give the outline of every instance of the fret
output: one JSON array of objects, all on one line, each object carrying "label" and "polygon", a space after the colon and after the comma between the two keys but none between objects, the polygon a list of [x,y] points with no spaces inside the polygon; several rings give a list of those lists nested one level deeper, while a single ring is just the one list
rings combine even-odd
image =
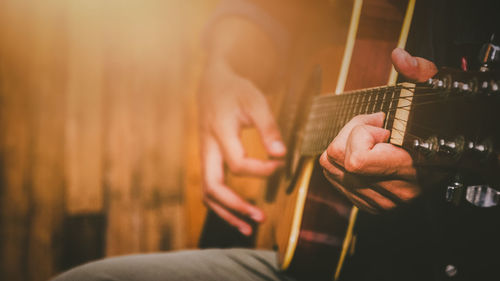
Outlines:
[{"label": "fret", "polygon": [[349,116],[352,114],[353,108],[352,109],[353,103],[353,93],[349,93],[351,94],[346,94],[346,95],[348,102],[345,107],[344,113],[341,120],[342,125],[340,127],[338,131],[350,120]]},{"label": "fret", "polygon": [[408,118],[412,95],[413,91],[405,90],[404,95],[400,96],[401,89],[412,84],[403,84],[404,86],[381,87],[349,92],[336,96],[321,96],[314,99],[311,105],[311,109],[303,130],[303,136],[301,150],[301,155],[308,155],[312,156],[321,154],[327,147],[343,126],[355,116],[361,114],[372,113],[382,111],[386,113],[385,128],[392,130],[391,137],[391,142],[396,144],[401,143],[406,127],[406,119]]},{"label": "fret", "polygon": [[373,109],[375,98],[374,92],[375,91],[371,90],[367,93],[369,93],[369,97],[367,109],[366,114],[370,114],[373,113]]},{"label": "fret", "polygon": [[382,108],[382,103],[385,92],[388,89],[386,88],[379,88],[378,90],[377,88],[376,100],[373,112],[380,112]]},{"label": "fret", "polygon": [[324,147],[326,141],[330,138],[330,134],[331,128],[336,122],[336,115],[338,115],[339,109],[342,105],[343,101],[344,102],[342,98],[340,99],[336,99],[336,102],[334,106],[327,108],[326,108],[325,112],[327,116],[318,122],[321,126],[321,132],[317,142],[318,147]]},{"label": "fret", "polygon": [[342,113],[339,119],[339,125],[335,131],[338,132],[340,131],[344,124],[345,125],[346,123],[348,118],[349,110],[349,103],[348,103],[350,96],[350,94],[344,94],[345,96],[345,101],[347,101],[343,104]]},{"label": "fret", "polygon": [[355,116],[357,115],[357,113],[355,109],[355,105],[356,99],[357,98],[356,94],[349,94],[351,95],[350,100],[351,100],[349,113],[348,116],[347,120],[349,121],[350,120]]},{"label": "fret", "polygon": [[393,92],[391,101],[390,110],[389,120],[387,128],[388,129],[392,130],[393,125],[395,118],[395,112],[396,112],[400,94],[400,88],[398,88],[398,90]]},{"label": "fret", "polygon": [[385,113],[386,115],[384,123],[384,128],[387,128],[388,124],[389,116],[390,118],[390,113],[389,111],[391,107],[393,96],[395,92],[395,88],[393,87],[390,88],[385,90],[382,102],[382,106],[381,111]]},{"label": "fret", "polygon": [[362,109],[360,113],[362,114],[366,114],[368,112],[368,108],[370,96],[368,93],[369,92],[365,92],[364,94],[363,92],[363,104]]},{"label": "fret", "polygon": [[414,84],[404,83],[402,89],[400,92],[396,110],[395,111],[393,124],[391,130],[391,134],[390,143],[402,146],[406,130],[407,123],[413,99],[414,89]]},{"label": "fret", "polygon": [[341,94],[340,97],[342,101],[338,110],[338,113],[336,117],[335,124],[330,131],[328,137],[329,138],[324,140],[324,144],[328,145],[329,141],[333,140],[333,139],[339,131],[343,126],[345,124],[343,120],[347,110],[348,106],[347,104],[348,98],[347,94]]},{"label": "fret", "polygon": [[360,93],[356,93],[354,94],[356,98],[355,99],[354,112],[357,116],[359,114],[361,106],[361,95]]},{"label": "fret", "polygon": [[327,110],[328,116],[328,117],[324,119],[320,122],[323,126],[320,139],[318,139],[318,145],[321,147],[325,146],[324,145],[325,139],[328,139],[330,134],[329,129],[334,123],[335,125],[335,116],[338,114],[339,106],[343,101],[340,99],[335,105],[335,106]]}]

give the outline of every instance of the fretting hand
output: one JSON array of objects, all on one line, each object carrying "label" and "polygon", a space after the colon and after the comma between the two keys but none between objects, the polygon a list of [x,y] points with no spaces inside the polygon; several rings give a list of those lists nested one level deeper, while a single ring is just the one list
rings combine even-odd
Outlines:
[{"label": "fretting hand", "polygon": [[[416,172],[410,155],[404,150],[388,143],[390,132],[382,128],[385,115],[381,113],[357,116],[347,123],[320,158],[320,162],[323,167],[325,176],[333,185],[347,196],[357,207],[372,213],[377,213],[383,210],[391,209],[418,196],[421,192],[421,188],[416,182]],[[392,61],[399,73],[413,80],[422,82],[433,76],[437,71],[436,66],[431,62],[422,58],[413,57],[401,49],[395,49],[392,53]]]}]

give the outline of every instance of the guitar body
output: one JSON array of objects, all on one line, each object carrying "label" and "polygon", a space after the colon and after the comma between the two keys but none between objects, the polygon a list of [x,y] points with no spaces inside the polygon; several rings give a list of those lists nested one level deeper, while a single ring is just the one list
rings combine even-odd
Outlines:
[{"label": "guitar body", "polygon": [[[288,144],[290,157],[287,169],[281,176],[277,191],[274,182],[268,185],[266,197],[271,204],[267,209],[272,219],[270,233],[259,233],[257,244],[264,237],[272,236],[277,247],[281,266],[287,273],[299,279],[308,280],[333,280],[342,251],[350,244],[344,245],[352,208],[352,204],[329,184],[324,177],[316,156],[300,157],[299,152],[304,121],[308,113],[299,111],[296,115],[296,122]],[[383,0],[365,1],[361,11],[361,16],[345,88],[351,90],[386,85],[391,68],[390,57],[391,52],[396,46],[404,15],[406,2],[398,6]],[[303,91],[299,105],[310,105],[311,99],[321,91],[321,74],[314,70]],[[331,80],[325,83],[332,85]],[[278,192],[273,196],[268,194]]]},{"label": "guitar body", "polygon": [[343,246],[343,242],[347,229],[352,205],[344,196],[336,191],[326,180],[323,176],[321,167],[317,163],[317,158],[302,158],[296,181],[286,191],[286,199],[280,198],[277,204],[283,211],[277,223],[276,237],[278,245],[279,259],[283,269],[298,279],[331,280],[336,268]]},{"label": "guitar body", "polygon": [[[308,53],[314,43],[300,40],[293,56],[298,58],[291,68],[297,70],[291,76],[289,86],[281,91],[281,95],[273,95],[271,103],[278,114],[277,119],[289,152],[285,171],[272,177],[266,182],[260,179],[228,175],[228,184],[246,199],[259,205],[267,215],[267,221],[258,226],[257,236],[246,238],[235,231],[223,236],[214,224],[205,224],[200,245],[204,247],[224,246],[248,246],[254,242],[257,248],[277,249],[281,268],[289,274],[299,279],[310,280],[332,280],[342,251],[345,247],[344,240],[348,227],[352,204],[329,184],[324,177],[316,156],[299,157],[302,130],[308,114],[307,109],[312,99],[321,93],[331,93],[336,86],[344,51],[344,45],[323,46],[315,49],[315,56]],[[351,90],[386,85],[391,68],[391,51],[396,47],[406,7],[405,1],[373,0],[364,2],[349,69],[345,83],[345,90]],[[250,156],[265,157],[265,150],[260,143],[260,138],[255,131],[245,131],[242,136]],[[348,23],[341,27],[336,27],[336,36],[347,39]],[[227,241],[240,241],[229,245]],[[352,13],[348,9],[341,13]],[[211,217],[212,222],[220,219]],[[222,236],[224,241],[218,241]]]},{"label": "guitar body", "polygon": [[[420,176],[425,169],[443,172],[448,179],[458,175],[447,187],[446,200],[455,205],[466,203],[469,209],[479,207],[484,209],[474,209],[475,213],[486,214],[488,208],[500,205],[500,177],[498,173],[500,149],[499,105],[500,101],[500,77],[498,72],[468,72],[443,70],[428,84],[416,85],[405,83],[390,87],[370,88],[375,86],[386,85],[390,70],[390,54],[396,43],[405,7],[395,7],[381,0],[368,2],[361,10],[361,17],[345,86],[349,93],[343,96],[317,97],[322,91],[321,71],[315,67],[299,95],[294,96],[291,108],[283,107],[279,119],[288,150],[287,165],[283,172],[272,177],[262,190],[263,196],[258,202],[269,216],[267,222],[258,227],[257,247],[277,249],[281,269],[298,280],[332,280],[338,277],[344,260],[354,253],[356,238],[353,234],[353,221],[357,210],[325,180],[317,159],[342,126],[355,115],[382,111],[386,113],[385,127],[391,131],[391,143],[400,146],[411,153]],[[489,220],[476,220],[474,229],[463,229],[464,234],[489,227],[499,228],[498,221],[495,216]],[[378,31],[377,20],[384,26],[393,28],[394,36],[389,36],[386,28],[382,37]],[[372,11],[391,11],[390,16],[386,17]],[[489,246],[476,247],[475,251],[481,252]],[[484,232],[484,237],[492,237],[491,233]],[[482,242],[471,239],[470,244]],[[420,183],[425,187],[433,184]],[[343,109],[351,106],[351,111]],[[362,88],[370,89],[351,91]],[[369,66],[376,65],[376,69]]]}]

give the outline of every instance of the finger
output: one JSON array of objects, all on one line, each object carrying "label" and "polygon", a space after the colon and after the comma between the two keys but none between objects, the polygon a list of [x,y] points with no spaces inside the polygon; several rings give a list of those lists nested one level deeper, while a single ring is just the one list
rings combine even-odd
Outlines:
[{"label": "finger", "polygon": [[206,194],[208,198],[215,201],[223,207],[233,213],[250,218],[258,222],[262,222],[265,218],[264,213],[260,209],[249,203],[244,200],[239,196],[232,190],[226,186],[220,183],[212,183],[208,182],[206,188]]},{"label": "finger", "polygon": [[269,155],[276,157],[283,157],[286,152],[286,148],[282,140],[280,131],[276,123],[267,101],[263,94],[252,84],[248,82],[247,89],[250,92],[244,97],[251,97],[251,99],[247,99],[242,102],[246,103],[241,107],[246,109],[246,112],[253,122],[259,133]]},{"label": "finger", "polygon": [[409,201],[420,194],[420,189],[418,185],[412,182],[400,180],[379,181],[380,177],[369,177],[348,173],[341,167],[335,164],[329,163],[325,158],[325,152],[320,158],[324,171],[325,177],[332,183],[339,184],[342,188],[336,188],[348,196],[354,196],[359,199],[356,201],[366,204],[379,211],[392,209],[396,206]]},{"label": "finger", "polygon": [[418,82],[422,82],[426,81],[437,73],[437,68],[435,64],[430,61],[420,57],[414,57],[404,50],[400,48],[395,48],[391,55],[392,61],[395,68],[400,74],[410,79]]},{"label": "finger", "polygon": [[323,170],[324,174],[326,178],[332,185],[335,188],[342,193],[355,205],[361,209],[370,213],[371,213],[375,214],[380,212],[379,208],[375,205],[362,198],[357,194],[348,189],[338,181],[337,181],[336,177],[330,174],[325,170]]},{"label": "finger", "polygon": [[381,112],[377,113],[356,116],[343,127],[337,136],[330,144],[327,149],[327,154],[328,158],[334,161],[338,164],[343,166],[345,157],[347,140],[352,131],[356,126],[363,125],[370,125],[380,127],[383,125],[385,114]]},{"label": "finger", "polygon": [[321,166],[323,167],[324,172],[328,173],[330,177],[335,178],[336,181],[342,182],[343,180],[344,171],[340,167],[333,159],[329,159],[328,154],[327,156],[326,150],[320,157],[319,161]]},{"label": "finger", "polygon": [[386,192],[392,195],[385,195],[388,196],[393,196],[399,200],[398,204],[399,203],[406,203],[419,196],[422,190],[420,186],[415,182],[410,182],[403,180],[392,180],[388,181],[379,182],[372,188],[380,193]]},{"label": "finger", "polygon": [[206,136],[203,141],[202,160],[203,165],[202,165],[204,184],[204,191],[205,197],[217,203],[228,210],[239,215],[248,217],[258,222],[264,221],[264,213],[258,208],[247,202],[240,197],[232,190],[224,184],[224,173],[222,156],[218,145],[215,139],[210,136]]},{"label": "finger", "polygon": [[209,199],[205,200],[205,202],[211,210],[212,210],[220,217],[225,221],[231,225],[236,228],[243,234],[247,236],[248,236],[252,234],[252,227],[247,223],[243,220],[234,215],[222,207],[217,203]]},{"label": "finger", "polygon": [[238,126],[235,120],[222,120],[218,122],[219,127],[214,129],[216,133],[217,139],[221,146],[224,157],[229,168],[232,172],[236,174],[260,176],[270,176],[275,170],[283,165],[283,161],[277,160],[264,160],[247,157],[239,135],[240,128]]},{"label": "finger", "polygon": [[[398,198],[389,192],[386,191],[382,193],[370,187],[374,186],[374,182],[365,179],[365,177],[348,173],[340,167],[330,168],[330,171],[325,170],[327,178],[330,182],[334,181],[339,184],[342,192],[348,195],[356,197],[358,201],[362,202],[379,211],[386,210],[396,207],[396,202],[401,202]],[[388,193],[391,196],[387,196]]]},{"label": "finger", "polygon": [[358,189],[356,193],[359,197],[364,199],[367,203],[368,201],[370,205],[379,210],[388,210],[392,209],[396,206],[396,202],[390,198],[385,196],[377,191],[370,187],[371,188]]},{"label": "finger", "polygon": [[363,125],[365,126],[359,126],[352,130],[347,146],[344,166],[346,170],[352,173],[367,175],[375,175],[379,176],[386,175],[395,175],[409,179],[414,179],[416,175],[411,156],[405,150],[387,143],[390,133],[389,131],[378,127]]}]

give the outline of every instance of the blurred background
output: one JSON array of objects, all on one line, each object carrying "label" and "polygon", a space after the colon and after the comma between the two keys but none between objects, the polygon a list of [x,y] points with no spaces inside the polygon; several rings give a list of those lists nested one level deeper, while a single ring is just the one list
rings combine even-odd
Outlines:
[{"label": "blurred background", "polygon": [[86,261],[103,257],[130,253],[162,251],[196,247],[205,212],[199,188],[182,188],[198,185],[198,154],[196,143],[196,116],[193,104],[203,57],[199,41],[203,27],[218,0],[150,0],[134,1],[112,0],[103,1],[51,0],[39,1],[17,0],[0,0],[0,280],[46,280],[58,272]]},{"label": "blurred background", "polygon": [[[204,222],[206,210],[202,203],[196,98],[206,54],[201,41],[203,30],[220,0],[43,0],[0,0],[0,280],[17,281],[44,281],[62,271],[91,260],[117,255],[196,248]],[[314,69],[320,64],[323,73],[322,94],[335,89],[353,1],[318,1],[252,0],[264,7],[290,31],[289,51],[280,53],[285,75],[269,78],[273,91],[269,91],[278,106],[290,102],[287,98],[301,92]],[[366,18],[361,20],[351,68],[369,69],[365,65],[380,65],[384,71],[377,71],[384,79],[390,68],[390,53],[397,39],[404,1],[367,1],[363,8]],[[266,190],[263,178],[234,177],[227,175],[228,185],[246,199],[256,202]],[[242,132],[244,144],[250,156],[265,156],[257,131]],[[346,89],[373,87],[378,76],[358,73],[347,80]],[[249,54],[260,58],[259,48],[251,48]],[[386,12],[393,16],[387,19]]]}]

